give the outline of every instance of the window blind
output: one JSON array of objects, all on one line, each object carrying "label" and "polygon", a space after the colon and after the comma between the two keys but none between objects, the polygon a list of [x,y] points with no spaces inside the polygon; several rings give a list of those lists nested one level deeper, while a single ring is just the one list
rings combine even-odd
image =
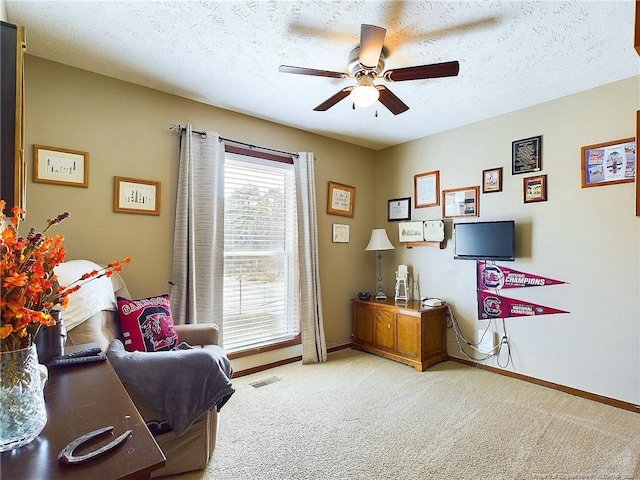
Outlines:
[{"label": "window blind", "polygon": [[299,313],[297,294],[297,267],[296,246],[297,236],[294,165],[230,154],[227,154],[225,165],[224,220],[224,293],[223,297],[224,347],[229,353],[291,339],[299,334]]}]

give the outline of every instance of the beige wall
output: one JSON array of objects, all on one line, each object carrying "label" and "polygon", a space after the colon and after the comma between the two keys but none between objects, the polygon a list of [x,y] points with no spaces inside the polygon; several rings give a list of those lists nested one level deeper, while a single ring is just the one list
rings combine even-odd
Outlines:
[{"label": "beige wall", "polygon": [[6,5],[6,1],[4,0],[0,0],[0,20],[5,22],[8,21],[7,14]]},{"label": "beige wall", "polygon": [[[503,193],[480,195],[480,220],[515,219],[518,226],[518,258],[509,267],[571,282],[567,285],[513,290],[511,296],[566,310],[571,314],[506,319],[506,326],[511,338],[513,362],[509,368],[523,374],[629,402],[640,404],[640,257],[640,221],[633,215],[634,185],[629,184],[580,189],[579,156],[580,146],[634,136],[635,111],[640,108],[638,77],[377,152],[71,68],[26,55],[26,140],[28,157],[34,143],[87,151],[91,157],[89,189],[38,184],[28,181],[28,222],[38,227],[62,210],[70,210],[73,216],[58,229],[65,234],[70,258],[88,258],[101,263],[128,255],[134,259],[123,274],[135,297],[165,293],[170,276],[173,214],[179,138],[168,130],[169,123],[192,123],[196,129],[213,130],[226,137],[287,151],[311,150],[319,157],[316,164],[322,289],[327,340],[330,346],[347,342],[351,333],[350,298],[358,291],[375,289],[375,262],[372,254],[364,251],[372,227],[386,227],[396,250],[385,253],[386,294],[391,294],[395,265],[406,262],[419,280],[419,294],[448,300],[465,333],[470,337],[487,323],[476,321],[474,262],[452,260],[451,221],[447,221],[447,249],[415,248],[409,251],[397,243],[397,225],[386,221],[387,199],[413,195],[413,174],[440,169],[442,189],[480,184],[482,169],[503,166],[505,171]],[[543,134],[543,172],[549,178],[549,202],[523,205],[521,175],[511,176],[510,159],[511,141]],[[162,213],[159,217],[113,213],[113,178],[117,175],[162,181]],[[357,187],[354,219],[324,214],[329,179]],[[351,243],[331,244],[331,223],[351,224]],[[291,350],[233,364],[240,369],[290,356]],[[439,207],[415,210],[415,220],[442,218]],[[461,356],[454,342],[448,345],[449,354]],[[490,327],[501,332],[501,323]]]},{"label": "beige wall", "polygon": [[[447,219],[448,241],[444,250],[423,247],[408,250],[398,244],[397,224],[386,223],[386,199],[413,195],[413,174],[440,169],[442,189],[481,185],[481,170],[496,167],[504,167],[504,192],[480,195],[480,220],[515,219],[517,226],[517,260],[502,264],[508,267],[569,282],[565,285],[505,290],[502,295],[566,310],[571,314],[510,318],[505,321],[511,339],[513,363],[509,368],[523,374],[634,403],[640,403],[640,256],[640,221],[634,214],[635,184],[610,185],[584,189],[580,187],[580,146],[635,136],[635,115],[640,106],[639,78],[635,77],[609,85],[415,141],[379,152],[377,162],[377,220],[385,223],[389,236],[397,248],[388,255],[386,278],[393,278],[393,266],[406,262],[418,279],[420,295],[441,298],[449,302],[465,334],[474,341],[477,329],[486,327],[487,321],[477,321],[474,261],[453,260],[452,221]],[[542,174],[548,174],[548,202],[534,204],[523,204],[522,175],[511,175],[511,141],[543,135]],[[440,206],[415,210],[415,220],[441,219]],[[463,357],[450,330],[449,355]],[[500,324],[490,326],[503,334]],[[494,358],[485,363],[498,366]]]},{"label": "beige wall", "polygon": [[[350,298],[375,278],[374,265],[367,261],[364,250],[374,221],[375,151],[227,111],[26,55],[26,156],[31,159],[33,143],[89,152],[89,188],[83,188],[33,183],[30,170],[27,185],[27,226],[40,226],[61,211],[69,210],[72,216],[56,229],[65,235],[69,259],[84,258],[103,263],[130,255],[133,263],[125,268],[123,275],[133,295],[138,298],[168,292],[168,282],[171,278],[171,253],[179,143],[179,136],[168,129],[170,123],[192,124],[195,129],[216,131],[225,137],[286,151],[313,151],[317,157],[316,171],[322,292],[327,342],[332,345],[348,342],[351,334]],[[113,213],[113,176],[124,176],[161,181],[161,216]],[[331,180],[356,187],[355,218],[326,215],[327,183]],[[332,244],[331,239],[331,223],[347,223],[351,225],[351,242],[347,244]],[[259,360],[268,362],[279,359],[271,355]],[[239,363],[239,368],[245,368],[246,363]]]}]

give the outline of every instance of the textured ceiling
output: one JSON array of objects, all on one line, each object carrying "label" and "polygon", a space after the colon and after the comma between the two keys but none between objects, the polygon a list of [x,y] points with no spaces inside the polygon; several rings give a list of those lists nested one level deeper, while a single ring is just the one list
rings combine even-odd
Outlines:
[{"label": "textured ceiling", "polygon": [[[7,0],[8,21],[26,26],[29,54],[238,112],[376,149],[397,144],[640,74],[640,62],[633,48],[634,0],[585,2],[525,1],[334,1],[150,1]],[[386,28],[387,69],[458,60],[461,73],[456,77],[385,84],[411,108],[395,117],[379,103],[370,108],[353,110],[348,98],[325,112],[315,112],[312,108],[354,81],[278,73],[280,64],[346,72],[349,52],[357,45],[362,22]]]}]

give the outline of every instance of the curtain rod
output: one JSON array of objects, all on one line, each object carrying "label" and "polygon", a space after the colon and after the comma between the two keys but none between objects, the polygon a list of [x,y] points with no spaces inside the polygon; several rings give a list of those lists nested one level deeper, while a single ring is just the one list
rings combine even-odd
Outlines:
[{"label": "curtain rod", "polygon": [[[258,146],[244,142],[231,139],[220,136],[219,139],[220,142],[225,142],[232,143],[245,146],[251,149],[258,149],[262,150],[275,152],[296,157],[300,156],[296,153],[288,152],[270,148]],[[170,124],[169,129],[178,133],[187,130],[179,124]],[[202,138],[206,138],[206,132],[193,130],[192,131],[193,134],[197,134],[202,136]]]}]

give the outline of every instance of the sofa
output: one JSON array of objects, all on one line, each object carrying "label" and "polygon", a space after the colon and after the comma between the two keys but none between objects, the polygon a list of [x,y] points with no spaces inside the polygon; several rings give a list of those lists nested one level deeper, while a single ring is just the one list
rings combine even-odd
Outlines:
[{"label": "sofa", "polygon": [[[124,386],[140,414],[154,435],[156,441],[166,457],[166,466],[152,473],[152,478],[206,468],[216,444],[219,413],[215,407],[208,410],[193,422],[182,435],[178,436],[173,430],[162,433],[162,427],[156,433],[155,428],[166,423],[162,414],[132,388],[123,381]],[[113,308],[116,297],[132,298],[121,276],[114,272],[110,278],[106,277],[98,279],[104,283],[96,288],[87,283],[87,297],[84,302],[76,301],[76,304],[85,303],[92,305],[94,310],[100,308],[99,312],[91,314],[92,310],[83,309],[70,300],[68,308],[69,312],[63,311],[62,316],[66,326],[67,313],[71,321],[67,329],[66,345],[77,345],[89,343],[97,343],[103,352],[107,352],[115,339],[122,339],[118,319],[117,308]],[[201,324],[197,325],[175,325],[180,341],[194,347],[209,348],[218,343],[218,328],[213,324]],[[83,262],[82,267],[96,265],[85,261],[73,261],[74,266],[67,275],[77,275],[78,262]],[[63,264],[55,269],[61,284],[65,284],[60,278],[68,264]],[[106,300],[101,299],[107,284],[109,292]],[[102,290],[98,301],[92,290],[98,290]],[[78,291],[83,292],[85,286]]]}]

